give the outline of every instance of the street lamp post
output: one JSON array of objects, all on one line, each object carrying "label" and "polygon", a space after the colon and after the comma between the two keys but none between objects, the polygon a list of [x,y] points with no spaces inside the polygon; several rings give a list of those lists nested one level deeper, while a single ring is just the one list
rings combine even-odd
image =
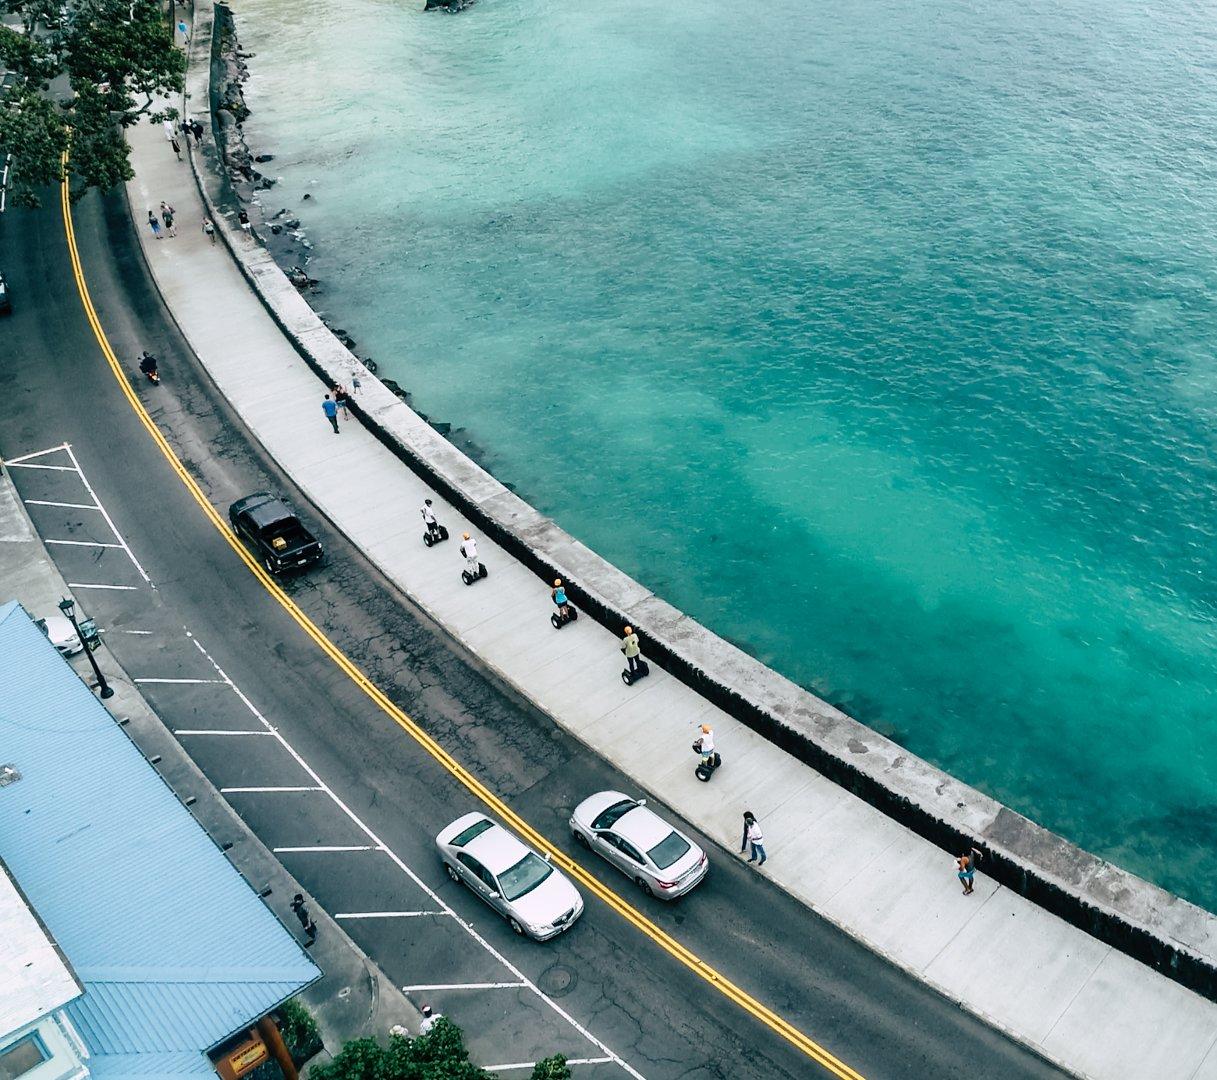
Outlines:
[{"label": "street lamp post", "polygon": [[93,654],[93,650],[89,648],[76,617],[74,600],[65,596],[58,605],[60,609],[73,626],[88,658],[97,680],[101,698],[106,699],[114,695],[114,690],[107,682]]}]

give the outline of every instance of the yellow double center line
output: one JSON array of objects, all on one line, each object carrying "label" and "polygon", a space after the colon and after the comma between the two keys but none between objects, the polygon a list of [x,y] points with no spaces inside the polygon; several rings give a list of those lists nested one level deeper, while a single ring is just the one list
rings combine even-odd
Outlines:
[{"label": "yellow double center line", "polygon": [[540,834],[403,712],[313,623],[239,541],[176,454],[135,393],[109,342],[93,306],[82,268],[75,237],[67,180],[61,186],[63,216],[72,269],[86,316],[112,372],[128,402],[172,468],[215,528],[256,578],[325,654],[379,707],[470,792],[502,820],[608,906],[674,958],[840,1080],[863,1080],[860,1074],[829,1053],[815,1041],[711,967]]}]

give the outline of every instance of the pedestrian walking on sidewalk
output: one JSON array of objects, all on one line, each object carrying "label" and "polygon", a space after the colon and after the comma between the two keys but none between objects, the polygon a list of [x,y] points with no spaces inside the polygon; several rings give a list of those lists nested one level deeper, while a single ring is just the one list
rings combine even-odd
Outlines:
[{"label": "pedestrian walking on sidewalk", "polygon": [[620,649],[626,657],[629,674],[633,674],[637,671],[640,661],[640,645],[638,635],[633,631],[632,627],[627,625],[624,629]]},{"label": "pedestrian walking on sidewalk", "polygon": [[216,236],[214,224],[210,219],[205,218],[202,223],[202,230],[206,236],[210,238],[211,243],[214,245],[216,242]]},{"label": "pedestrian walking on sidewalk", "polygon": [[432,1008],[429,1004],[423,1004],[420,1010],[422,1017],[419,1030],[419,1035],[424,1036],[428,1034],[442,1017],[442,1013],[434,1012]]},{"label": "pedestrian walking on sidewalk", "polygon": [[194,134],[194,130],[191,122],[188,118],[184,118],[179,126],[182,133],[184,143],[188,148],[191,143],[191,138]]},{"label": "pedestrian walking on sidewalk", "polygon": [[171,120],[167,118],[162,121],[162,128],[166,138],[167,142],[172,142],[175,132],[174,126]]},{"label": "pedestrian walking on sidewalk", "polygon": [[170,144],[180,163],[183,160],[181,154],[181,146],[175,134],[170,140]]},{"label": "pedestrian walking on sidewalk", "polygon": [[334,398],[336,403],[341,410],[344,421],[349,421],[350,415],[348,410],[349,400],[349,396],[343,385],[340,384],[334,387]]},{"label": "pedestrian walking on sidewalk", "polygon": [[975,866],[982,856],[981,852],[974,847],[970,847],[968,852],[957,859],[957,875],[963,887],[963,895],[971,895],[974,890],[974,884]]},{"label": "pedestrian walking on sidewalk", "polygon": [[196,119],[195,119],[190,122],[191,129],[196,141],[196,147],[201,140],[204,130],[202,123]]},{"label": "pedestrian walking on sidewalk", "polygon": [[337,414],[338,410],[337,404],[332,400],[329,394],[326,394],[322,405],[324,414],[329,421],[335,434],[340,434]]},{"label": "pedestrian walking on sidewalk", "polygon": [[175,210],[164,201],[160,203],[160,211],[168,237],[174,237],[177,235],[174,223]]},{"label": "pedestrian walking on sidewalk", "polygon": [[252,232],[252,228],[248,214],[244,209],[240,209],[238,213],[239,224],[242,230],[248,234]]},{"label": "pedestrian walking on sidewalk", "polygon": [[306,935],[306,947],[311,945],[315,942],[317,935],[317,928],[306,905],[302,894],[296,893],[291,904],[291,909],[296,915]]},{"label": "pedestrian walking on sidewalk", "polygon": [[743,836],[740,851],[741,855],[750,844],[751,850],[751,856],[747,861],[751,863],[756,862],[762,866],[767,858],[763,845],[763,832],[754,814],[750,811],[744,811]]},{"label": "pedestrian walking on sidewalk", "polygon": [[148,223],[155,238],[159,240],[161,237],[161,224],[151,209],[148,209]]}]

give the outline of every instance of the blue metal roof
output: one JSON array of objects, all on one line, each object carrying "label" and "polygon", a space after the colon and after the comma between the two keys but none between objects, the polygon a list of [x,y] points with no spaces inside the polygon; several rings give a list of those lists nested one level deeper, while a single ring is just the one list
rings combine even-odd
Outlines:
[{"label": "blue metal roof", "polygon": [[219,850],[108,713],[16,602],[0,607],[0,761],[16,765],[22,779],[0,790],[0,854],[85,986],[85,994],[67,1008],[91,1052],[94,1076],[117,1080],[125,1076],[176,1076],[210,1069],[201,1052],[243,1028],[320,975],[320,971]]}]

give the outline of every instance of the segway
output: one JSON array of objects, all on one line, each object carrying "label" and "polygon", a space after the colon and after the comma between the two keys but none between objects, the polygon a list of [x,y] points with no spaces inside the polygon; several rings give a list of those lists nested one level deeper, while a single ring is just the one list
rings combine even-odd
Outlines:
[{"label": "segway", "polygon": [[487,570],[484,564],[479,562],[478,567],[478,573],[475,575],[470,573],[469,570],[462,570],[462,579],[466,586],[470,586],[477,581],[487,577]]},{"label": "segway", "polygon": [[555,629],[561,629],[566,625],[577,620],[578,616],[577,610],[571,605],[567,603],[565,614],[561,611],[557,611],[551,614],[551,623]]},{"label": "segway", "polygon": [[637,668],[631,672],[628,667],[622,671],[621,676],[623,682],[628,686],[632,685],[650,674],[649,665],[641,657],[637,657]]},{"label": "segway", "polygon": [[[708,782],[714,773],[722,764],[721,756],[716,752],[712,752],[708,759],[701,759],[695,769],[695,775],[699,781]],[[699,739],[693,745],[693,750],[701,756],[701,743]]]},{"label": "segway", "polygon": [[441,524],[437,524],[435,535],[428,528],[424,533],[422,538],[425,545],[429,548],[435,544],[449,539],[449,534],[447,528]]}]

